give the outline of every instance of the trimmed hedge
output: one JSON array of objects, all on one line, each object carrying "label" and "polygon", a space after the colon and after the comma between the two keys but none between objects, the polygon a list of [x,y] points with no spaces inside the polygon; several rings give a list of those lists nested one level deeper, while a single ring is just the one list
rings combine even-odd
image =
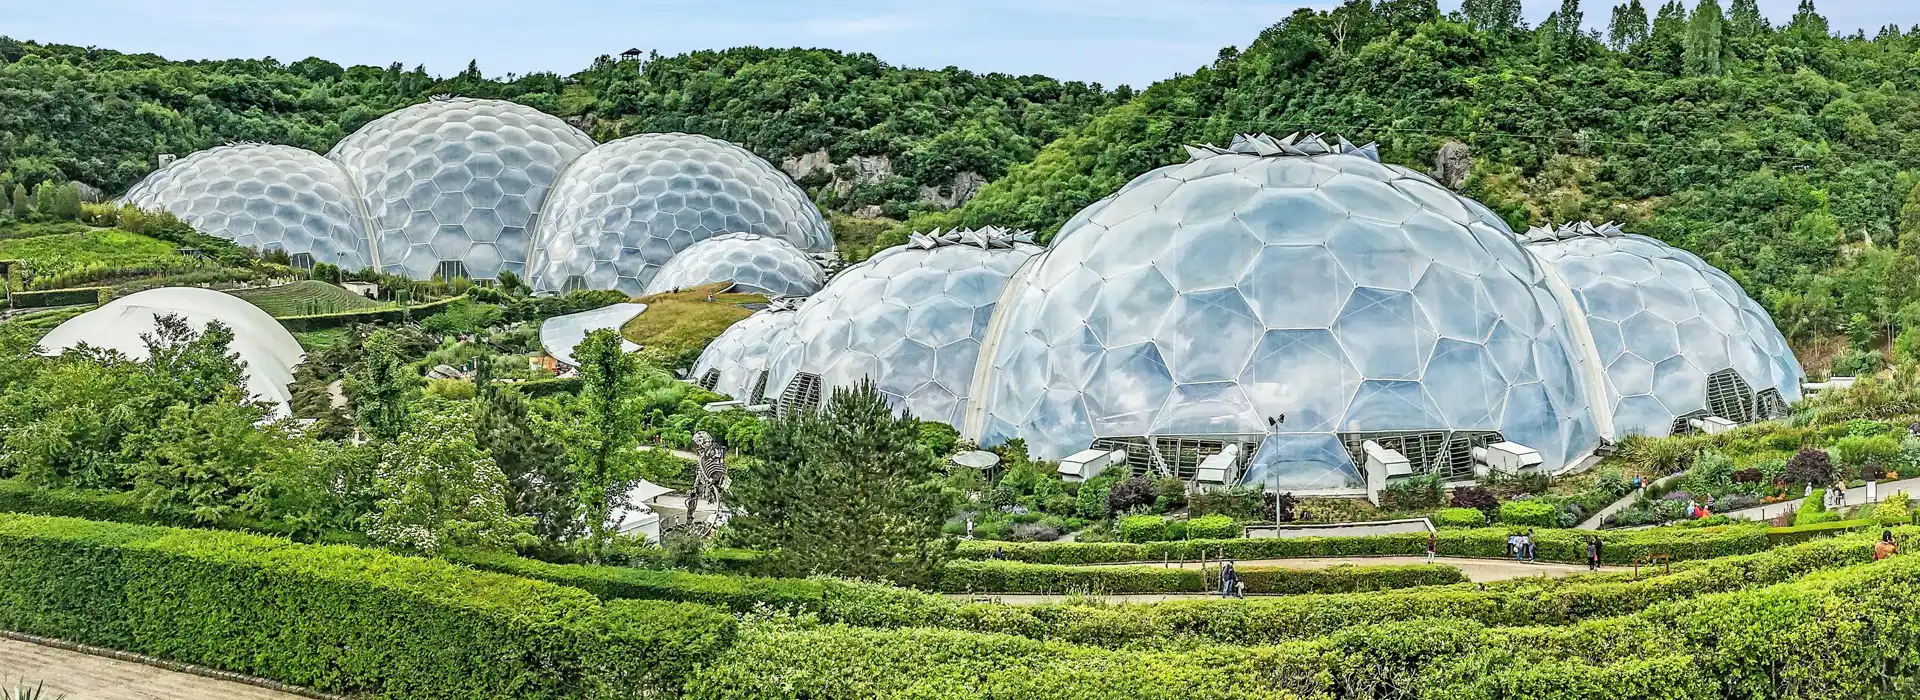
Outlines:
[{"label": "trimmed hedge", "polygon": [[[45,489],[16,478],[0,480],[0,512],[75,518],[133,524],[245,531],[312,540],[295,528],[279,523],[263,521],[235,514],[211,523],[201,522],[188,512],[179,510],[146,510],[132,493],[124,492],[107,492],[65,488]],[[335,544],[366,544],[371,541],[357,532],[333,531],[318,537],[320,541]]]},{"label": "trimmed hedge", "polygon": [[445,555],[449,560],[483,570],[534,579],[585,590],[603,599],[643,599],[701,603],[746,612],[763,605],[797,611],[819,611],[825,594],[823,585],[817,580],[713,575],[622,567],[576,564],[552,564],[507,553],[458,550]]},{"label": "trimmed hedge", "polygon": [[1546,528],[1552,528],[1558,526],[1558,511],[1553,505],[1542,501],[1522,501],[1503,501],[1498,511],[1498,519],[1502,524]]},{"label": "trimmed hedge", "polygon": [[1878,521],[1871,519],[1842,520],[1832,520],[1811,524],[1769,528],[1767,532],[1768,537],[1778,545],[1802,542],[1819,537],[1830,536],[1853,530],[1878,526]]},{"label": "trimmed hedge", "polygon": [[520,390],[527,398],[537,398],[556,394],[569,393],[578,393],[582,385],[582,379],[576,375],[572,377],[558,377],[520,382],[511,385]]},{"label": "trimmed hedge", "polygon": [[419,320],[441,313],[455,302],[465,299],[465,294],[405,308],[383,308],[323,314],[284,317],[276,319],[291,332],[300,332],[342,327],[355,323],[396,322],[405,319]]},{"label": "trimmed hedge", "polygon": [[308,545],[238,533],[164,528],[23,515],[0,515],[0,627],[264,677],[323,691],[397,698],[590,698],[672,695],[680,691],[686,675],[732,645],[737,622],[731,616],[707,606],[649,601],[601,602],[584,591],[361,548]]},{"label": "trimmed hedge", "polygon": [[[1104,566],[1082,567],[1004,562],[957,561],[943,568],[937,586],[940,591],[955,593],[975,593],[1053,594],[1083,592],[1114,594],[1149,593],[1217,593],[1220,588],[1219,569],[1193,569],[1141,566]],[[1299,569],[1272,567],[1235,567],[1249,594],[1290,594],[1370,591],[1462,583],[1468,580],[1458,568],[1441,565],[1343,565],[1317,569]]]},{"label": "trimmed hedge", "polygon": [[25,291],[13,292],[9,297],[11,306],[15,308],[40,308],[86,304],[99,305],[110,287],[84,287],[38,291]]},{"label": "trimmed hedge", "polygon": [[[1001,559],[1048,564],[1142,563],[1170,560],[1185,561],[1224,557],[1247,560],[1317,557],[1424,556],[1428,536],[1424,532],[1366,536],[1197,540],[1144,543],[1029,543],[966,541],[959,544],[954,555],[961,559]],[[1662,528],[1634,531],[1534,530],[1538,560],[1585,564],[1585,541],[1596,536],[1603,541],[1603,563],[1625,565],[1650,554],[1665,554],[1674,561],[1711,558],[1762,551],[1773,546],[1762,524],[1746,524],[1699,528]],[[1513,528],[1494,527],[1467,530],[1447,529],[1435,533],[1440,556],[1480,558],[1506,558],[1506,539]]]},{"label": "trimmed hedge", "polygon": [[1055,700],[1434,697],[1491,699],[1600,700],[1606,698],[1910,698],[1920,665],[1920,557],[1896,557],[1886,562],[1860,564],[1782,584],[1681,600],[1614,617],[1554,626],[1496,626],[1462,618],[1385,621],[1270,646],[1237,646],[1184,643],[1156,648],[1089,649],[1068,644],[932,629],[886,631],[758,620],[744,625],[739,643],[694,676],[689,697],[704,699],[1039,698]]},{"label": "trimmed hedge", "polygon": [[1242,527],[1230,517],[1223,515],[1206,515],[1187,520],[1186,534],[1188,538],[1197,539],[1230,539],[1242,537],[1244,531]]}]

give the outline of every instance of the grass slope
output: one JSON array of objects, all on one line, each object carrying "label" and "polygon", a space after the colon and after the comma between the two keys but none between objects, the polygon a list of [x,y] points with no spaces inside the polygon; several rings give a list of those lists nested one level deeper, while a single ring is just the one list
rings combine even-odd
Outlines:
[{"label": "grass slope", "polygon": [[636,301],[649,305],[646,310],[629,321],[621,330],[627,339],[644,346],[650,351],[675,356],[687,353],[697,353],[730,326],[752,314],[743,304],[766,302],[765,296],[754,294],[723,294],[718,292],[727,287],[727,283],[717,283],[675,292],[664,293],[641,298]]},{"label": "grass slope", "polygon": [[233,294],[261,308],[276,318],[282,317],[336,313],[365,309],[387,307],[391,304],[371,300],[330,283],[313,280],[306,280],[276,287],[235,291]]},{"label": "grass slope", "polygon": [[191,267],[192,261],[175,252],[175,246],[168,242],[116,229],[95,230],[21,238],[0,239],[0,258],[25,260],[39,278],[94,267],[169,269]]}]

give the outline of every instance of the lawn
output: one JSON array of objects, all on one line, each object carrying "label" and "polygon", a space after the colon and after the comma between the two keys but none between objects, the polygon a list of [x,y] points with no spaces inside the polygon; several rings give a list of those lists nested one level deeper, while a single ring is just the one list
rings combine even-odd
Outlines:
[{"label": "lawn", "polygon": [[177,253],[172,243],[116,229],[95,229],[85,231],[21,238],[0,238],[0,259],[18,259],[26,262],[34,277],[33,288],[50,288],[38,283],[77,273],[125,269],[146,272],[177,271],[195,267],[197,261]]},{"label": "lawn", "polygon": [[[629,321],[622,329],[623,336],[646,347],[649,352],[661,353],[673,357],[697,353],[730,326],[752,314],[743,304],[766,302],[765,296],[753,294],[718,294],[718,290],[726,288],[727,283],[716,283],[677,292],[670,292],[641,298],[636,301],[649,305],[646,310]],[[709,293],[714,299],[708,302]]]},{"label": "lawn", "polygon": [[358,310],[389,307],[393,304],[369,299],[332,284],[313,279],[275,287],[234,291],[233,294],[261,308],[276,318],[346,312]]}]

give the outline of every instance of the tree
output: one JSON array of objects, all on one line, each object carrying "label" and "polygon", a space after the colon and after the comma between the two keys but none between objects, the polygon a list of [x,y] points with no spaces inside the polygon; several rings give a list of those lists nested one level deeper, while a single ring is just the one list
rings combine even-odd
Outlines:
[{"label": "tree", "polygon": [[155,331],[141,335],[149,357],[141,364],[158,395],[157,400],[163,405],[179,402],[192,406],[205,404],[225,398],[237,401],[244,398],[245,364],[236,353],[229,352],[235,333],[219,320],[210,322],[196,331],[183,316],[165,313],[155,318]]},{"label": "tree", "polygon": [[1826,38],[1830,32],[1828,20],[1817,12],[1813,0],[1801,0],[1794,15],[1789,22],[1788,29],[1809,38]]},{"label": "tree", "polygon": [[1619,51],[1628,51],[1647,39],[1649,31],[1648,23],[1649,19],[1641,0],[1631,0],[1630,3],[1614,6],[1608,32],[1608,45]]},{"label": "tree", "polygon": [[392,331],[383,329],[373,333],[365,340],[363,357],[347,373],[343,388],[354,403],[356,420],[368,437],[381,440],[394,440],[406,427],[409,405],[419,393],[420,378],[403,363],[397,338]]},{"label": "tree", "polygon": [[506,485],[504,476],[474,443],[470,403],[428,399],[422,403],[408,426],[383,448],[374,487],[380,497],[365,519],[367,536],[390,546],[431,553],[451,547],[506,548],[525,541],[532,519],[508,514],[504,497]]},{"label": "tree", "polygon": [[531,518],[533,534],[548,544],[563,544],[579,536],[581,528],[577,478],[566,462],[564,448],[547,434],[536,429],[528,401],[517,388],[497,386],[492,381],[492,356],[481,356],[475,376],[474,421],[476,445],[489,456],[505,480],[505,498],[508,515]]},{"label": "tree", "polygon": [[1767,20],[1758,8],[1757,0],[1732,0],[1727,23],[1729,35],[1745,38],[1755,37],[1771,29]]},{"label": "tree", "polygon": [[1683,59],[1684,70],[1688,75],[1703,76],[1717,75],[1721,72],[1724,28],[1723,16],[1717,0],[1701,0],[1690,19],[1686,37]]},{"label": "tree", "polygon": [[1518,29],[1521,21],[1521,0],[1465,0],[1462,4],[1462,13],[1467,24],[1476,31],[1493,34],[1503,34]]},{"label": "tree", "polygon": [[256,426],[266,415],[260,408],[231,402],[220,402],[194,406],[178,402],[168,407],[155,429],[143,432],[129,442],[128,451],[140,460],[129,468],[135,495],[145,512],[185,512],[201,523],[216,523],[239,509],[249,475],[275,455],[278,441],[284,437],[277,425],[257,430]]},{"label": "tree", "polygon": [[581,389],[569,412],[550,425],[563,448],[574,475],[576,496],[583,509],[589,536],[589,556],[597,557],[610,542],[609,519],[634,483],[642,477],[636,439],[641,425],[641,412],[635,406],[642,369],[638,359],[624,350],[618,332],[604,329],[591,332],[574,349],[575,360],[580,363]]},{"label": "tree", "polygon": [[32,214],[32,205],[27,191],[24,185],[15,184],[10,195],[10,208],[15,218],[29,218]]},{"label": "tree", "polygon": [[956,503],[952,493],[942,488],[937,462],[920,443],[916,421],[910,416],[895,416],[885,399],[869,380],[854,387],[835,389],[824,410],[800,412],[769,422],[764,437],[764,459],[732,477],[728,503],[736,513],[728,528],[746,544],[769,552],[771,570],[794,575],[828,574],[904,584],[928,582],[950,553],[951,541],[942,540],[939,528]]}]

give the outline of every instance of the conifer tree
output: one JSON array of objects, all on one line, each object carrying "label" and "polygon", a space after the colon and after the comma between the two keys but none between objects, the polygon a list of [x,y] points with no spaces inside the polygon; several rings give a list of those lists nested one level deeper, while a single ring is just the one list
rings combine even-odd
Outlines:
[{"label": "conifer tree", "polygon": [[955,502],[941,484],[936,461],[920,441],[918,422],[908,416],[897,416],[870,381],[854,387],[836,389],[821,412],[800,412],[768,423],[763,440],[763,459],[733,477],[728,502],[738,513],[728,527],[750,545],[774,553],[769,564],[775,571],[795,575],[827,574],[903,584],[927,583],[951,551],[951,540],[942,539],[940,528]]},{"label": "conifer tree", "polygon": [[1749,37],[1758,35],[1770,29],[1767,20],[1761,13],[1757,5],[1757,0],[1733,0],[1730,6],[1727,25],[1729,34],[1738,37]]}]

